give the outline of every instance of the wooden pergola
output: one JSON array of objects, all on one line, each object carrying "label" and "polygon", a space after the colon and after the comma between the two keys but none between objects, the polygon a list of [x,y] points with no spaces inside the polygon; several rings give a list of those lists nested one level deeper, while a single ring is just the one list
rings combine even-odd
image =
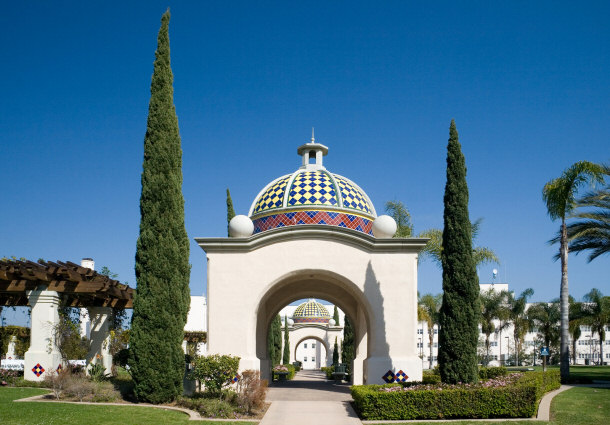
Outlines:
[{"label": "wooden pergola", "polygon": [[0,306],[25,306],[29,305],[27,292],[44,286],[45,290],[57,292],[62,295],[63,305],[73,307],[94,307],[133,308],[133,301],[134,289],[118,281],[71,262],[61,262],[41,261],[37,262],[16,260],[0,260]]}]

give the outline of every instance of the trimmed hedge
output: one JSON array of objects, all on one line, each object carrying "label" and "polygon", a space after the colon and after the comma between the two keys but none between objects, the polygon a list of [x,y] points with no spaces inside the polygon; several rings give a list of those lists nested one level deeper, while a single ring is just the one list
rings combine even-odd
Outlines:
[{"label": "trimmed hedge", "polygon": [[480,367],[478,373],[480,379],[484,380],[489,379],[493,379],[497,377],[504,376],[508,375],[508,370],[502,366],[497,367]]},{"label": "trimmed hedge", "polygon": [[[382,385],[352,386],[351,394],[354,400],[354,406],[362,418],[368,420],[389,420],[475,418],[508,418],[531,417],[536,414],[539,401],[544,393],[560,386],[559,372],[553,371],[544,373],[540,372],[531,372],[519,377],[515,382],[505,386],[485,387],[484,383],[480,385],[423,385],[421,389],[408,389],[396,384]],[[388,392],[382,388],[398,388]]]}]

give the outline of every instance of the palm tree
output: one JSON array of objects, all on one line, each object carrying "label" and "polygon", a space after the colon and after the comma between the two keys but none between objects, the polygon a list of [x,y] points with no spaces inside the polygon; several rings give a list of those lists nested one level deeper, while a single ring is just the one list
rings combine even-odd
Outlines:
[{"label": "palm tree", "polygon": [[584,296],[584,300],[583,309],[585,317],[584,320],[591,328],[592,333],[597,333],[599,337],[600,347],[600,359],[603,365],[603,347],[605,336],[605,326],[610,323],[610,297],[604,296],[602,294],[598,289],[594,288]]},{"label": "palm tree", "polygon": [[586,161],[580,161],[565,170],[561,176],[546,183],[542,191],[543,199],[546,204],[548,214],[552,220],[561,219],[560,238],[561,280],[560,299],[561,324],[560,371],[562,382],[566,382],[569,377],[569,301],[567,259],[568,255],[568,242],[566,218],[574,208],[576,203],[575,198],[579,188],[586,183],[603,182],[604,170],[603,166]]},{"label": "palm tree", "polygon": [[519,297],[515,297],[514,293],[510,292],[507,298],[508,314],[508,321],[513,324],[513,332],[515,348],[515,355],[516,365],[519,366],[519,355],[523,338],[530,328],[531,321],[527,316],[525,312],[527,301],[527,299],[533,295],[534,291],[531,287],[521,293]]},{"label": "palm tree", "polygon": [[[569,242],[569,251],[574,252],[578,255],[582,251],[591,251],[587,261],[589,262],[601,255],[610,253],[610,186],[606,187],[594,192],[589,193],[577,201],[576,206],[580,211],[570,217],[578,220],[567,225],[567,235]],[[551,242],[555,243],[559,241],[561,235],[557,235]]]},{"label": "palm tree", "polygon": [[485,352],[486,350],[485,362],[486,366],[489,362],[490,337],[492,333],[499,331],[506,327],[506,323],[496,326],[496,320],[504,321],[507,317],[507,310],[505,305],[508,294],[506,291],[496,291],[490,288],[489,290],[480,294],[481,315],[480,317],[481,329],[485,337]]},{"label": "palm tree", "polygon": [[395,200],[386,202],[385,207],[386,211],[395,221],[397,225],[397,229],[396,233],[394,237],[411,237],[413,232],[413,225],[411,222],[411,217],[409,212],[406,206],[400,201]]},{"label": "palm tree", "polygon": [[548,303],[539,303],[535,304],[528,309],[528,317],[535,323],[538,328],[538,336],[544,341],[544,345],[550,349],[556,346],[559,340],[560,329],[558,325],[561,316],[559,306],[556,299],[554,302]]},{"label": "palm tree", "polygon": [[[427,323],[427,327],[429,340],[429,347],[430,351],[429,356],[429,368],[433,369],[433,354],[434,332],[434,326],[439,323],[440,309],[442,301],[442,294],[432,295],[434,294],[426,294],[418,299],[418,319]],[[421,319],[419,316],[421,310]]]},{"label": "palm tree", "polygon": [[[421,258],[429,257],[440,267],[442,267],[441,259],[442,245],[442,235],[443,231],[440,229],[428,229],[417,236],[431,239],[421,253]],[[471,230],[473,245],[473,258],[476,267],[488,263],[500,263],[500,261],[496,255],[491,249],[484,247],[474,247],[474,241],[478,235],[479,229],[483,219],[479,218],[475,222],[471,223]]]}]

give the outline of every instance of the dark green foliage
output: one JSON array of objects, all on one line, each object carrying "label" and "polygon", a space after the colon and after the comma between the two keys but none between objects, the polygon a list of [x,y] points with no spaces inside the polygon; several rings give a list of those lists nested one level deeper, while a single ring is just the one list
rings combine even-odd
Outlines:
[{"label": "dark green foliage", "polygon": [[89,351],[90,342],[86,337],[81,337],[79,327],[78,315],[69,315],[69,308],[62,308],[59,314],[59,322],[53,326],[52,332],[59,352],[62,358],[65,362],[72,359],[84,359]]},{"label": "dark green foliage", "polygon": [[221,396],[223,388],[229,386],[232,382],[233,377],[237,374],[239,366],[240,358],[236,356],[213,354],[214,355],[201,356],[194,359],[193,364],[193,369],[190,374],[190,379],[195,379],[200,381],[204,386],[207,393],[212,396]]},{"label": "dark green foliage", "polygon": [[231,236],[229,234],[229,224],[232,218],[236,216],[233,206],[232,200],[229,189],[227,187],[226,191],[226,195],[227,195],[226,199],[227,215],[227,236]]},{"label": "dark green foliage", "polygon": [[30,344],[30,338],[31,332],[30,328],[10,325],[0,327],[0,358],[4,358],[6,352],[7,352],[9,343],[13,336],[16,338],[15,347],[15,352],[19,357],[23,357],[25,353],[29,348]]},{"label": "dark green foliage", "polygon": [[338,326],[340,326],[340,319],[338,309],[336,305],[334,306],[333,317],[334,322],[335,320],[335,325]]},{"label": "dark green foliage", "polygon": [[170,18],[169,9],[162,17],[152,79],[147,128],[144,143],[144,155],[140,204],[141,217],[135,268],[137,284],[131,330],[130,349],[130,369],[135,385],[135,394],[139,400],[157,403],[171,401],[183,392],[182,383],[184,371],[184,354],[182,350],[183,332],[190,304],[189,275],[189,243],[184,222],[184,200],[182,194],[182,155],[178,124],[173,101],[173,77],[170,66],[170,54],[168,28]]},{"label": "dark green foliage", "polygon": [[472,383],[478,381],[477,364],[478,325],[480,312],[478,279],[472,253],[471,225],[468,212],[468,189],[466,181],[466,167],[454,121],[452,119],[450,127],[450,135],[447,151],[447,179],[444,198],[444,223],[442,249],[443,287],[444,292],[440,315],[439,346],[438,362],[442,381],[446,383]]},{"label": "dark green foliage", "polygon": [[503,387],[493,387],[487,388],[479,386],[437,389],[444,384],[434,385],[426,389],[414,389],[406,391],[380,392],[380,388],[398,387],[398,384],[382,385],[352,386],[351,391],[354,402],[354,406],[362,418],[368,420],[448,419],[457,418],[521,418],[531,417],[536,414],[538,403],[543,394],[560,387],[558,371],[544,373],[540,372],[530,372],[525,374],[514,383]]},{"label": "dark green foliage", "polygon": [[337,336],[335,339],[333,351],[333,356],[332,354],[333,360],[333,365],[335,365],[339,363],[339,349],[337,340]]},{"label": "dark green foliage", "polygon": [[270,363],[272,367],[279,364],[281,362],[282,350],[282,340],[281,321],[281,317],[278,315],[272,320],[268,334],[268,348]]},{"label": "dark green foliage", "polygon": [[352,326],[351,321],[346,314],[344,317],[344,325],[342,347],[341,353],[341,357],[342,363],[346,364],[348,373],[352,370],[352,363],[355,357],[354,336],[354,331]]},{"label": "dark green foliage", "polygon": [[502,366],[497,367],[483,367],[479,368],[478,374],[480,379],[484,380],[497,378],[498,377],[505,376],[508,374],[508,370]]},{"label": "dark green foliage", "polygon": [[285,316],[284,340],[283,355],[283,359],[282,364],[287,365],[290,363],[290,347],[289,336],[287,316]]}]

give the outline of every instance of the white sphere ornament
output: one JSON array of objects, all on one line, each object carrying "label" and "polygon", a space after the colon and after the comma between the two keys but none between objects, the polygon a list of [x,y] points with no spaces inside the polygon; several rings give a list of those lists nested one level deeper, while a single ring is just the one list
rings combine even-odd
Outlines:
[{"label": "white sphere ornament", "polygon": [[289,317],[288,321],[288,325],[290,326],[294,325],[294,323],[293,319],[290,319]]},{"label": "white sphere ornament", "polygon": [[335,326],[336,323],[334,319],[330,319],[329,322],[330,326]]},{"label": "white sphere ornament", "polygon": [[248,237],[252,235],[254,230],[254,225],[251,219],[244,215],[237,215],[233,217],[229,223],[229,236],[236,238],[243,238]]},{"label": "white sphere ornament", "polygon": [[377,238],[392,238],[397,230],[397,225],[394,219],[387,215],[381,215],[376,218],[373,223],[372,228],[373,235]]}]

